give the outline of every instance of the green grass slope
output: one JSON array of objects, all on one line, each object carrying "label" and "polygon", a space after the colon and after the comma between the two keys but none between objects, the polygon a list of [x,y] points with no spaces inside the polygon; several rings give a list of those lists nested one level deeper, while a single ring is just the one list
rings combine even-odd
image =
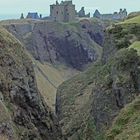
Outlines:
[{"label": "green grass slope", "polygon": [[[115,136],[111,137],[112,135],[108,133],[107,139],[105,138],[106,130],[111,129],[110,131],[113,129],[112,122],[116,117],[119,114],[120,118],[122,118],[123,124],[124,126],[125,120],[123,122],[123,114],[122,117],[119,113],[121,109],[128,103],[132,102],[135,98],[139,92],[139,88],[140,74],[139,69],[140,59],[137,53],[134,49],[139,47],[140,35],[140,30],[139,17],[135,17],[135,18],[127,20],[122,23],[115,25],[115,27],[108,29],[109,35],[113,36],[112,40],[108,38],[112,43],[109,49],[109,43],[105,48],[107,51],[111,48],[109,59],[105,64],[97,63],[91,67],[85,72],[80,74],[69,80],[63,83],[59,88],[57,92],[57,102],[56,109],[60,122],[62,126],[63,134],[67,136],[71,140],[127,140],[128,138],[127,136],[123,138],[118,136],[118,139],[115,139]],[[129,134],[129,140],[133,140],[133,134],[128,131],[135,131],[136,124],[139,131],[139,123],[131,121],[128,128],[126,125],[124,132],[126,130]],[[133,119],[138,118],[138,122],[139,120],[139,112],[135,113],[128,116],[130,120]],[[129,106],[124,109],[128,111],[128,114],[125,116],[129,115]],[[138,130],[135,135],[138,137],[139,136]],[[116,50],[112,53],[112,47]],[[131,49],[128,49],[131,44]],[[124,129],[118,128],[122,131]],[[124,133],[124,135],[128,133]]]},{"label": "green grass slope", "polygon": [[120,24],[135,24],[133,23],[138,24],[140,24],[140,15],[137,16],[129,19],[128,19],[123,22],[119,23]]},{"label": "green grass slope", "polygon": [[140,15],[140,11],[136,11],[138,12],[133,12],[129,13],[129,16],[128,14],[127,19],[129,19]]},{"label": "green grass slope", "polygon": [[[59,87],[57,95],[58,97],[58,108],[57,113],[60,119],[60,123],[62,126],[63,134],[67,136],[71,140],[75,139],[76,140],[83,140],[87,139],[91,140],[95,139],[96,140],[104,140],[103,136],[106,130],[111,122],[113,118],[113,114],[119,112],[119,108],[116,103],[116,98],[118,97],[114,96],[116,88],[120,88],[127,92],[129,91],[128,86],[132,86],[133,93],[122,95],[123,100],[127,103],[132,101],[136,95],[136,90],[133,86],[136,83],[132,79],[130,75],[131,71],[137,72],[137,65],[132,64],[138,62],[138,57],[136,53],[133,49],[130,50],[126,49],[122,49],[108,63],[104,65],[98,63],[85,72],[65,82]],[[120,105],[121,107],[121,99],[119,99]],[[100,114],[104,114],[104,117],[100,116]],[[99,133],[99,130],[103,131]],[[60,101],[60,106],[59,104]]]},{"label": "green grass slope", "polygon": [[107,134],[107,136],[106,140],[140,140],[140,97],[139,97],[131,103],[127,105],[124,109],[122,109],[118,116],[116,118],[114,122],[112,127]]},{"label": "green grass slope", "polygon": [[[140,114],[139,110],[140,104],[140,99],[138,96],[134,101],[123,108],[119,114],[115,119],[110,129],[106,135],[106,140],[139,140],[140,138]],[[136,50],[138,55],[140,55],[140,14],[138,13],[134,16],[130,17],[126,20],[125,21],[118,24],[117,28],[114,28],[113,36],[114,35],[116,36],[114,37],[117,44],[116,45],[117,49],[123,48],[127,48],[131,49],[132,48]],[[135,74],[137,75],[137,78],[139,78],[139,75]]]},{"label": "green grass slope", "polygon": [[[90,97],[91,97],[94,84],[95,75],[93,74],[100,66],[97,65],[97,67],[92,68],[86,72],[76,76],[73,78],[63,83],[59,88],[57,92],[58,99],[59,98],[61,98],[61,104],[56,110],[58,114],[59,110],[61,113],[57,116],[62,119],[60,119],[60,123],[62,126],[62,130],[64,135],[70,139],[68,140],[84,140],[88,138],[89,139],[93,138],[93,135],[96,135],[96,131],[94,123],[94,121],[90,115],[92,100]],[[59,105],[59,101],[57,101],[58,106]]]},{"label": "green grass slope", "polygon": [[[135,47],[138,48],[140,39],[140,24],[139,19],[140,21],[140,16],[136,16],[136,17],[128,19],[123,22],[118,23],[113,25],[107,29],[106,34],[107,32],[106,37],[106,43],[103,49],[104,49],[103,51],[104,57],[108,57],[110,54],[110,56],[114,55],[114,53],[118,50],[122,48],[126,48],[130,47],[131,48]],[[111,52],[111,53],[108,52],[112,51]]]},{"label": "green grass slope", "polygon": [[65,66],[60,65],[56,67],[48,63],[43,64],[38,61],[36,61],[32,59],[35,65],[34,66],[36,76],[37,84],[39,90],[47,104],[54,112],[55,110],[56,96],[56,92],[59,85],[60,85],[66,80],[67,80],[73,76],[79,73],[79,72],[73,69],[69,68]]},{"label": "green grass slope", "polygon": [[140,41],[135,41],[131,46],[130,44],[130,48],[132,48],[136,50],[137,50],[139,56],[140,54]]}]

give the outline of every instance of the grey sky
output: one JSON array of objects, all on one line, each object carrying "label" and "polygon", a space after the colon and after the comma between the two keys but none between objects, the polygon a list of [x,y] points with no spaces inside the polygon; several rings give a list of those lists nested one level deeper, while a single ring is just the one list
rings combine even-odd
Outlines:
[{"label": "grey sky", "polygon": [[[56,0],[0,0],[0,15],[20,15],[20,13],[28,14],[26,13],[29,11],[34,12],[38,11],[37,12],[44,14],[42,15],[49,15],[49,5],[56,2],[54,1]],[[117,11],[121,8],[125,8],[129,11],[127,12],[135,11],[139,11],[140,9],[140,0],[104,0],[106,1],[100,0],[73,0],[73,3],[76,4],[76,10],[78,10],[81,8],[79,7],[85,6],[86,13],[87,12],[91,12],[92,15],[95,10],[95,9],[99,9],[101,12],[102,13],[108,13],[112,12]],[[59,2],[61,1],[59,0],[58,0]]]}]

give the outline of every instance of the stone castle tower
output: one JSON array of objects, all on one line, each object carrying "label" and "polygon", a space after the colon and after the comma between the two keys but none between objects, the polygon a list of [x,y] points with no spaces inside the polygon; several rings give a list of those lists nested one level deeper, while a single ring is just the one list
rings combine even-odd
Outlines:
[{"label": "stone castle tower", "polygon": [[66,1],[61,1],[60,5],[57,0],[56,3],[57,4],[50,5],[50,16],[53,21],[64,22],[69,22],[75,20],[76,15],[75,6],[72,2],[72,0],[64,0]]}]

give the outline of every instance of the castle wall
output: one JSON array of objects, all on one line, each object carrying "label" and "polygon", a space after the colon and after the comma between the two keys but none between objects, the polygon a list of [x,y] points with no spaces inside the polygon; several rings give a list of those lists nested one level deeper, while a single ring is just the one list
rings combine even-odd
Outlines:
[{"label": "castle wall", "polygon": [[100,13],[97,9],[95,12],[93,16],[100,19],[105,20],[121,20],[127,17],[127,13],[126,9],[122,10],[121,8],[120,11],[121,12],[114,12],[114,14],[100,14]]},{"label": "castle wall", "polygon": [[62,22],[60,21],[64,21],[64,6],[51,5],[50,7],[50,11],[51,15],[50,15],[52,19],[52,20]]},{"label": "castle wall", "polygon": [[76,13],[75,10],[75,5],[66,5],[64,8],[64,14],[65,14],[64,18],[64,22],[67,22],[75,20]]},{"label": "castle wall", "polygon": [[126,18],[127,15],[122,13],[119,13],[115,14],[102,14],[100,17],[100,19],[105,20],[121,20],[125,18]]},{"label": "castle wall", "polygon": [[101,16],[100,14],[100,19],[105,20],[112,20],[113,16],[112,14],[102,14]]}]

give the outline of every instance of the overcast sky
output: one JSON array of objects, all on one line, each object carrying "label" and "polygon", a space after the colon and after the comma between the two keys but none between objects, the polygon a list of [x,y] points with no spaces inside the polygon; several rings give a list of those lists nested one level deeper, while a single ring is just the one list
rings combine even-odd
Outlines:
[{"label": "overcast sky", "polygon": [[[2,15],[6,15],[5,17],[8,15],[18,16],[19,15],[20,17],[20,13],[24,13],[26,15],[29,11],[34,12],[42,13],[44,15],[49,15],[49,5],[56,2],[54,1],[56,0],[0,0],[0,18],[2,18]],[[95,9],[99,9],[101,12],[102,13],[111,13],[115,11],[117,11],[121,8],[125,8],[129,11],[128,12],[136,11],[140,11],[140,0],[73,0],[73,2],[76,6],[76,10],[79,10],[80,8],[80,7],[84,6],[87,13],[90,12],[91,12],[91,16],[95,10]],[[59,2],[61,1],[59,0],[58,0]]]}]

